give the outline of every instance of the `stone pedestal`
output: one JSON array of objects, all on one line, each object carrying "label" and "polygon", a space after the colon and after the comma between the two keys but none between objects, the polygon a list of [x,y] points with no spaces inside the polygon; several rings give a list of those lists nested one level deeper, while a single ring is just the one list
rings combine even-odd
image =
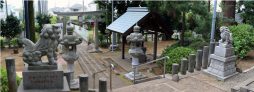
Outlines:
[{"label": "stone pedestal", "polygon": [[66,79],[63,74],[63,71],[61,69],[51,70],[43,69],[45,70],[28,70],[27,68],[22,72],[23,78],[22,83],[20,85],[18,89],[18,92],[69,92],[70,90]]},{"label": "stone pedestal", "polygon": [[237,74],[235,64],[237,58],[234,54],[234,51],[232,46],[226,45],[222,43],[220,43],[218,47],[217,45],[215,48],[215,50],[214,54],[211,54],[210,57],[211,62],[210,65],[207,70],[203,70],[206,72],[212,75],[217,77],[219,81],[220,80],[224,80],[228,78],[233,76],[233,75]]},{"label": "stone pedestal", "polygon": [[[128,72],[130,73],[126,73],[125,76],[127,78],[130,80],[134,80],[134,72]],[[139,72],[138,71],[135,75],[135,79],[140,79],[146,77],[143,75]]]},{"label": "stone pedestal", "polygon": [[135,72],[135,79],[139,79],[144,78],[144,75],[143,75],[138,71],[139,59],[140,58],[132,57],[132,69],[134,69],[130,72],[125,74],[125,77],[129,79],[130,80],[134,80],[134,70]]},{"label": "stone pedestal", "polygon": [[109,48],[110,51],[114,51],[118,49],[119,46],[117,45],[113,45],[111,44]]}]

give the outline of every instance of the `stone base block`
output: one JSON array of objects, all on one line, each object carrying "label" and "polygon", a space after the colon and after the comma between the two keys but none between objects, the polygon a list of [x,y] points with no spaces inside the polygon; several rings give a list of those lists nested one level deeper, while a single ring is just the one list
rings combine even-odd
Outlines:
[{"label": "stone base block", "polygon": [[209,68],[211,68],[216,70],[225,71],[223,72],[230,70],[235,69],[235,62],[233,61],[229,62],[225,62],[214,59],[211,59],[211,62]]},{"label": "stone base block", "polygon": [[75,90],[79,89],[80,88],[79,85],[79,79],[73,79],[70,84],[70,89]]},{"label": "stone base block", "polygon": [[228,78],[233,76],[233,75],[237,74],[235,64],[236,58],[237,57],[233,55],[233,56],[226,57],[222,57],[215,54],[212,54],[211,56],[210,54],[210,58],[211,62],[208,68],[209,69],[203,70],[207,73],[217,77],[218,80],[224,80]]},{"label": "stone base block", "polygon": [[218,56],[225,57],[233,56],[234,55],[234,51],[233,47],[230,47],[226,48],[221,46],[217,46],[216,45],[214,54]]},{"label": "stone base block", "polygon": [[25,80],[22,80],[18,88],[18,91],[16,92],[70,92],[70,90],[69,86],[65,77],[62,79],[64,79],[63,82],[63,88],[61,89],[31,89],[25,90],[24,88],[23,81]]},{"label": "stone base block", "polygon": [[220,76],[216,74],[209,71],[208,70],[207,68],[206,70],[202,70],[207,74],[212,75],[212,76],[217,78],[217,80],[225,81],[227,79],[239,73],[237,72],[236,72],[230,75],[226,76]]},{"label": "stone base block", "polygon": [[23,77],[23,83],[24,89],[62,89],[64,85],[63,84],[64,80],[63,79],[63,71],[59,69],[55,70],[29,70],[25,69],[22,73]]},{"label": "stone base block", "polygon": [[[133,72],[130,72],[126,74],[125,73],[125,77],[130,80],[134,80],[134,76]],[[139,73],[135,75],[135,79],[141,79],[146,77],[140,73]]]},{"label": "stone base block", "polygon": [[227,57],[222,57],[215,54],[211,54],[210,57],[210,59],[213,59],[225,62],[230,62],[234,61],[235,62],[237,58],[235,55]]}]

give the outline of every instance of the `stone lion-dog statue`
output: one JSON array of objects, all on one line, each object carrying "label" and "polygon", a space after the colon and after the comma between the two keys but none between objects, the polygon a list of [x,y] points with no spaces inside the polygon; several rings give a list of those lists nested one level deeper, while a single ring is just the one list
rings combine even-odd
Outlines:
[{"label": "stone lion-dog statue", "polygon": [[56,50],[59,43],[60,33],[60,29],[59,31],[58,26],[50,24],[45,24],[42,29],[40,35],[40,39],[35,43],[34,44],[31,40],[24,38],[22,40],[23,45],[24,43],[23,60],[23,61],[29,65],[34,66],[39,66],[43,64],[41,59],[43,55],[44,56],[47,56],[48,60],[48,65],[54,65],[57,63],[55,62],[57,59],[56,54]]},{"label": "stone lion-dog statue", "polygon": [[231,45],[233,41],[232,34],[229,29],[229,28],[225,26],[221,26],[223,27],[220,27],[220,32],[221,40],[220,38],[219,43],[224,43],[226,45]]}]

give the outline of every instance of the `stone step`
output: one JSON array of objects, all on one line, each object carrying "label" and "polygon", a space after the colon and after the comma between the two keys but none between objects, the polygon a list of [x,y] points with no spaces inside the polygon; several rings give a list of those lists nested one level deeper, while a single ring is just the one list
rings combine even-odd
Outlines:
[{"label": "stone step", "polygon": [[153,77],[146,77],[138,79],[136,79],[136,83],[141,83],[150,81],[158,79],[159,79],[163,78],[159,76],[155,76]]}]

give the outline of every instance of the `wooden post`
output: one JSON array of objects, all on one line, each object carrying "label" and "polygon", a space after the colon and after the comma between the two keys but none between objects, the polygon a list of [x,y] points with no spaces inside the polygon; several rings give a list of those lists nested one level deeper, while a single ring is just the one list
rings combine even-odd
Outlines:
[{"label": "wooden post", "polygon": [[122,34],[122,59],[125,59],[125,44],[126,40],[124,34]]},{"label": "wooden post", "polygon": [[[144,40],[141,45],[143,48],[144,46]],[[144,30],[141,31],[141,32],[144,37]]]},{"label": "wooden post", "polygon": [[158,32],[155,32],[154,36],[155,34],[154,39],[154,43],[153,56],[153,60],[156,60],[157,56],[157,42]]},{"label": "wooden post", "polygon": [[8,57],[5,59],[7,72],[8,84],[9,92],[17,92],[17,87],[16,76],[15,63],[15,59],[12,57]]}]

